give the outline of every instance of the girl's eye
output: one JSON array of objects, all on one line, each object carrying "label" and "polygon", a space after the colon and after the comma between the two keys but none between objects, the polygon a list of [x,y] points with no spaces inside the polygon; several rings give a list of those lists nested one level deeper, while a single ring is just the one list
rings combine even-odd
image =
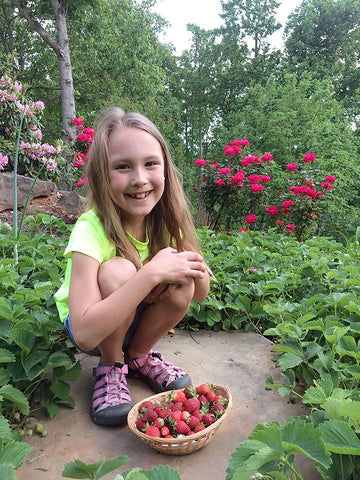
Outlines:
[{"label": "girl's eye", "polygon": [[119,164],[114,168],[121,170],[128,168],[129,167],[125,164]]},{"label": "girl's eye", "polygon": [[155,161],[148,161],[147,163],[146,161],[146,166],[153,166],[157,165],[157,162]]}]

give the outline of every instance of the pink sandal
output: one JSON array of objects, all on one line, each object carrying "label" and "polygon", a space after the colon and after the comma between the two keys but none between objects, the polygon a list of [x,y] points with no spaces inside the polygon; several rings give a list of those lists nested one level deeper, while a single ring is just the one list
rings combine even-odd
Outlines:
[{"label": "pink sandal", "polygon": [[148,354],[141,358],[131,359],[125,355],[125,360],[129,368],[129,376],[132,377],[140,378],[149,385],[151,389],[157,393],[171,390],[184,388],[192,383],[190,376],[179,367],[164,359],[160,352],[151,350]]}]

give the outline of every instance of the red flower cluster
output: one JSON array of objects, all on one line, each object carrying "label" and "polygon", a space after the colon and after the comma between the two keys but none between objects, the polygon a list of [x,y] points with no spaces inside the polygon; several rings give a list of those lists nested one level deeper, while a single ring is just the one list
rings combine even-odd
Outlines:
[{"label": "red flower cluster", "polygon": [[[95,131],[92,127],[84,127],[84,121],[81,117],[77,117],[72,120],[72,122],[76,127],[77,131],[78,130],[82,132],[77,135],[76,140],[81,144],[81,148],[85,151],[83,152],[79,152],[75,155],[75,159],[72,165],[75,168],[82,168],[85,164],[89,157],[90,153],[91,145],[93,142]],[[76,187],[80,187],[85,185],[88,183],[88,179],[86,177],[82,177],[73,185]]]},{"label": "red flower cluster", "polygon": [[258,217],[254,214],[249,214],[249,215],[245,217],[245,221],[248,225],[249,224],[255,223],[255,222],[257,218]]},{"label": "red flower cluster", "polygon": [[289,190],[295,194],[296,196],[300,195],[304,195],[308,196],[312,198],[317,198],[322,197],[323,193],[319,191],[316,191],[312,188],[305,185],[301,185],[299,186],[293,186],[289,187]]},{"label": "red flower cluster", "polygon": [[206,166],[207,164],[206,160],[200,158],[195,160],[195,164],[198,166]]},{"label": "red flower cluster", "polygon": [[303,157],[303,161],[306,163],[310,162],[314,162],[316,158],[316,155],[313,153],[308,153]]},{"label": "red flower cluster", "polygon": [[293,171],[297,170],[298,166],[298,164],[296,163],[288,163],[286,167],[288,171]]}]

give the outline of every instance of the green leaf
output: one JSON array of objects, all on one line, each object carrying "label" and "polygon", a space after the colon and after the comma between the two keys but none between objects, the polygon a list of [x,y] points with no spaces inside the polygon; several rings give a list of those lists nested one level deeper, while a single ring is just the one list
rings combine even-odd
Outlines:
[{"label": "green leaf", "polygon": [[0,415],[0,438],[3,438],[10,437],[12,431],[10,427],[10,425],[7,419],[2,415]]},{"label": "green leaf", "polygon": [[57,378],[53,378],[51,382],[50,390],[53,392],[55,396],[62,400],[64,400],[68,399],[70,392],[70,385]]},{"label": "green leaf", "polygon": [[277,362],[280,369],[283,370],[287,370],[295,367],[301,364],[303,360],[303,358],[298,356],[298,355],[291,353],[286,353],[281,356]]},{"label": "green leaf", "polygon": [[24,442],[18,442],[12,441],[5,446],[0,452],[0,464],[8,464],[13,466],[17,468],[20,466],[24,459],[33,449],[31,446]]},{"label": "green leaf", "polygon": [[226,480],[233,480],[235,472],[238,468],[242,468],[245,462],[253,455],[261,449],[264,445],[260,442],[256,441],[246,440],[238,445],[238,446],[231,455],[228,461],[226,472]]},{"label": "green leaf", "polygon": [[46,368],[46,370],[51,369],[49,368],[62,367],[68,365],[72,362],[71,361],[70,357],[66,354],[61,352],[54,352],[49,358]]},{"label": "green leaf", "polygon": [[62,380],[69,381],[75,381],[80,377],[81,371],[81,367],[80,362],[78,362],[68,369],[64,367],[60,367],[54,368],[53,373],[54,377],[61,377]]},{"label": "green leaf", "polygon": [[28,415],[29,411],[29,405],[28,401],[23,393],[19,390],[12,386],[13,385],[8,384],[1,387],[0,390],[0,396],[13,403],[20,411],[23,415]]},{"label": "green leaf", "polygon": [[280,428],[278,423],[274,423],[270,424],[258,424],[248,438],[249,440],[253,440],[261,442],[265,445],[275,450],[281,455],[283,454],[283,448],[281,443]]},{"label": "green leaf", "polygon": [[102,465],[97,472],[96,478],[101,478],[101,477],[118,468],[124,464],[128,461],[128,457],[126,456],[120,456],[120,457],[113,459],[109,460],[105,460],[105,461]]},{"label": "green leaf", "polygon": [[28,328],[19,327],[11,330],[9,337],[20,347],[20,349],[26,352],[26,354],[29,354],[33,347],[34,346],[35,338]]},{"label": "green leaf", "polygon": [[0,465],[0,478],[3,480],[16,480],[16,478],[15,474],[16,470],[15,467],[14,467],[10,465]]},{"label": "green leaf", "polygon": [[95,473],[101,465],[105,459],[103,456],[99,461],[93,464],[86,464],[80,460],[76,460],[72,462],[67,463],[61,475],[66,478],[83,479],[91,479],[95,478]]},{"label": "green leaf", "polygon": [[150,470],[146,472],[146,474],[149,480],[181,480],[180,475],[178,471],[166,465],[159,465],[161,466],[156,466],[154,467]]},{"label": "green leaf", "polygon": [[320,425],[319,426],[325,444],[329,451],[341,454],[350,455],[360,455],[360,441],[359,439],[348,423],[338,420],[330,420]]},{"label": "green leaf", "polygon": [[16,360],[14,354],[6,349],[0,348],[0,363],[6,363],[15,362]]},{"label": "green leaf", "polygon": [[350,365],[352,366],[347,366],[344,371],[348,373],[354,377],[358,379],[360,379],[360,366],[358,365]]},{"label": "green leaf", "polygon": [[138,471],[134,469],[135,470],[130,471],[126,477],[126,480],[148,480],[149,477],[145,473],[144,471]]}]

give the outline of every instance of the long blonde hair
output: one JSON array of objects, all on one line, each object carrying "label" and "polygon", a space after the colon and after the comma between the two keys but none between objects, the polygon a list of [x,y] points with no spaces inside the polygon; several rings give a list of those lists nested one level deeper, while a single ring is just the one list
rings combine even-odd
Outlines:
[{"label": "long blonde hair", "polygon": [[95,134],[87,166],[90,194],[89,200],[90,206],[94,208],[104,227],[106,235],[115,246],[117,255],[130,260],[138,269],[142,266],[137,250],[131,242],[124,227],[122,210],[115,203],[112,194],[109,177],[109,138],[112,132],[120,128],[135,128],[145,131],[154,137],[159,143],[163,152],[165,183],[163,195],[146,218],[146,224],[149,240],[149,260],[160,250],[171,245],[179,251],[190,250],[200,252],[200,247],[191,213],[184,194],[179,174],[171,158],[169,150],[163,137],[157,128],[147,117],[135,112],[126,113],[118,107],[114,107],[107,110],[100,116],[95,126]]}]

